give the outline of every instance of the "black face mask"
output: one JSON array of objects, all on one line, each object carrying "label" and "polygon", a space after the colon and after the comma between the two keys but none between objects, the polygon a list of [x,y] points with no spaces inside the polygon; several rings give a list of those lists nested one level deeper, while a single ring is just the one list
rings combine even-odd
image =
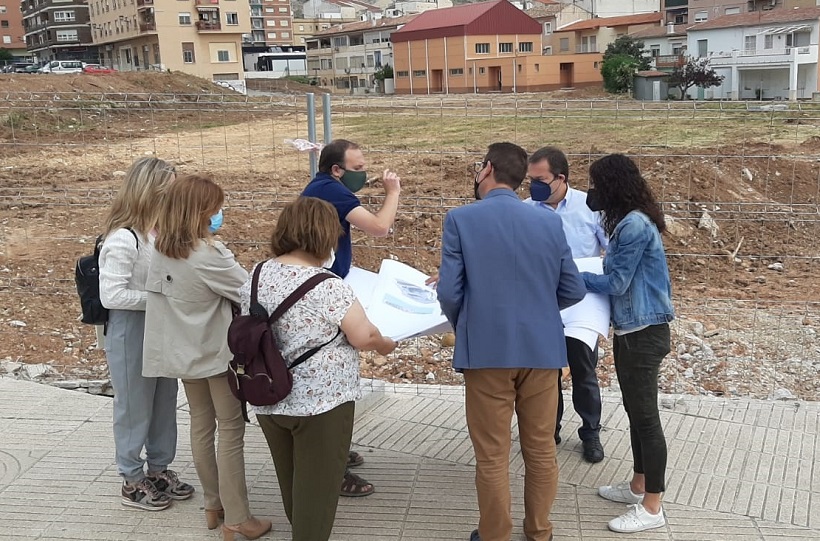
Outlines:
[{"label": "black face mask", "polygon": [[603,210],[603,205],[598,192],[595,188],[591,188],[587,190],[586,201],[588,208],[594,212],[598,212]]},{"label": "black face mask", "polygon": [[474,195],[476,200],[480,200],[481,198],[479,191],[480,181],[479,183],[478,179],[480,172],[476,173],[474,181]]}]

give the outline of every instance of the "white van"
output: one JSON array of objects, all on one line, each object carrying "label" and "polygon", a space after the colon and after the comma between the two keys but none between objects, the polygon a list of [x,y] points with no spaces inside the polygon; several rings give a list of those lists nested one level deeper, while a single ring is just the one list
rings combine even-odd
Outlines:
[{"label": "white van", "polygon": [[44,65],[39,71],[39,73],[48,74],[78,74],[82,72],[83,64],[81,61],[55,60]]}]

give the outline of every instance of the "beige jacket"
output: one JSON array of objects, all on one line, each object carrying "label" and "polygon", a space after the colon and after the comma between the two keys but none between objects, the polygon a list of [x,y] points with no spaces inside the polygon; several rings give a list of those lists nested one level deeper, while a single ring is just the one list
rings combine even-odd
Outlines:
[{"label": "beige jacket", "polygon": [[203,241],[187,259],[171,259],[157,252],[153,254],[146,283],[147,299],[143,362],[143,376],[189,379],[201,379],[224,373],[232,356],[227,344],[227,331],[232,319],[231,302],[239,304],[239,290],[249,275],[236,261],[231,251],[219,242],[207,243]]}]

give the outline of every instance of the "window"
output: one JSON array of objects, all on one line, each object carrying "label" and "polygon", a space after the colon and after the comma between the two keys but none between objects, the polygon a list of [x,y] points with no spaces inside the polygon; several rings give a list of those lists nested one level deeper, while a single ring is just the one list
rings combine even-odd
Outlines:
[{"label": "window", "polygon": [[268,19],[266,22],[266,26],[271,27],[275,27],[276,25],[276,21],[274,20]]},{"label": "window", "polygon": [[3,43],[6,44],[10,44],[11,42],[12,41],[10,36],[3,36]]},{"label": "window", "polygon": [[463,75],[463,69],[461,68],[457,68],[453,69],[450,69],[449,72],[451,76],[456,76]]},{"label": "window", "polygon": [[187,64],[195,63],[194,42],[182,42],[182,48],[183,62]]},{"label": "window", "polygon": [[8,12],[6,6],[0,6],[0,14]]},{"label": "window", "polygon": [[299,31],[304,31],[304,25],[299,25]]},{"label": "window", "polygon": [[477,43],[475,46],[475,50],[476,54],[489,54],[490,50],[489,47],[489,43]]},{"label": "window", "polygon": [[374,55],[369,55],[368,53],[367,58],[366,62],[367,66],[368,67],[375,67],[375,62]]},{"label": "window", "polygon": [[745,36],[744,41],[744,51],[754,53],[756,49],[756,35],[750,36]]},{"label": "window", "polygon": [[533,43],[531,42],[520,42],[518,46],[518,50],[519,52],[528,53],[533,52]]},{"label": "window", "polygon": [[77,30],[56,30],[56,37],[57,41],[77,41],[78,37],[78,33]]},{"label": "window", "polygon": [[281,32],[281,37],[284,39],[286,39],[290,37],[290,33],[288,32]]},{"label": "window", "polygon": [[545,22],[543,25],[543,31],[545,35],[548,35],[552,33],[552,23],[550,22]]},{"label": "window", "polygon": [[764,36],[764,49],[772,49],[773,47],[773,35],[769,34]]},{"label": "window", "polygon": [[650,48],[650,52],[652,57],[655,58],[659,56],[660,56],[660,45],[651,45]]},{"label": "window", "polygon": [[518,64],[517,67],[518,72],[521,73],[523,68],[522,64]]},{"label": "window", "polygon": [[286,20],[280,20],[279,23],[280,26],[283,27],[287,27],[289,26],[289,22]]},{"label": "window", "polygon": [[[68,22],[75,21],[75,11],[55,11],[53,14],[55,22]],[[6,23],[6,27],[9,24],[5,21]]]},{"label": "window", "polygon": [[218,50],[217,53],[217,58],[218,62],[230,62],[231,60],[229,51],[225,50]]},{"label": "window", "polygon": [[479,74],[483,75],[484,73],[485,75],[485,67],[479,67]]},{"label": "window", "polygon": [[552,55],[552,47],[550,46],[545,46],[542,51],[542,55]]},{"label": "window", "polygon": [[708,40],[704,39],[702,40],[697,40],[698,54],[699,57],[706,57],[708,54]]},{"label": "window", "polygon": [[729,7],[725,9],[725,15],[732,15],[739,14],[740,12],[740,8],[738,7]]},{"label": "window", "polygon": [[499,53],[512,53],[513,51],[513,43],[499,43]]},{"label": "window", "polygon": [[191,13],[187,12],[182,12],[178,14],[179,25],[191,25]]},{"label": "window", "polygon": [[540,72],[540,65],[536,63],[534,66],[535,72]]},{"label": "window", "polygon": [[288,12],[288,8],[286,7],[279,7],[278,9],[279,13],[286,13]]},{"label": "window", "polygon": [[4,28],[8,28],[9,26],[9,21],[5,20],[1,20],[3,21],[0,21],[0,27]]},{"label": "window", "polygon": [[416,77],[425,77],[426,75],[426,70],[414,70],[413,72],[413,76]]},{"label": "window", "polygon": [[269,32],[267,35],[268,39],[277,39],[277,33],[275,32]]},{"label": "window", "polygon": [[402,78],[409,77],[409,72],[407,71],[397,71],[396,73],[397,77]]},{"label": "window", "polygon": [[708,12],[706,11],[701,11],[696,13],[695,14],[694,19],[695,23],[702,22],[706,21],[708,18]]},{"label": "window", "polygon": [[265,8],[265,12],[268,13],[274,13],[275,11],[275,9],[273,8]]},{"label": "window", "polygon": [[238,14],[234,12],[227,12],[226,15],[226,24],[229,25],[238,25]]}]

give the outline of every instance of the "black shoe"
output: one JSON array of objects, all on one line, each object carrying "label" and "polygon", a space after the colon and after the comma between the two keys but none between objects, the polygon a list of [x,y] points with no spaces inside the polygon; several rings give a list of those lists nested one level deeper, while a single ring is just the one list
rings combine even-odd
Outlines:
[{"label": "black shoe", "polygon": [[560,444],[562,441],[562,439],[559,433],[559,432],[556,431],[554,435],[554,440],[556,445]]},{"label": "black shoe", "polygon": [[583,456],[584,460],[590,463],[597,463],[602,461],[605,456],[603,448],[599,438],[597,436],[582,442],[583,448]]},{"label": "black shoe", "polygon": [[470,541],[480,541],[479,531],[480,530],[476,529],[474,530],[473,530],[470,536]]}]

